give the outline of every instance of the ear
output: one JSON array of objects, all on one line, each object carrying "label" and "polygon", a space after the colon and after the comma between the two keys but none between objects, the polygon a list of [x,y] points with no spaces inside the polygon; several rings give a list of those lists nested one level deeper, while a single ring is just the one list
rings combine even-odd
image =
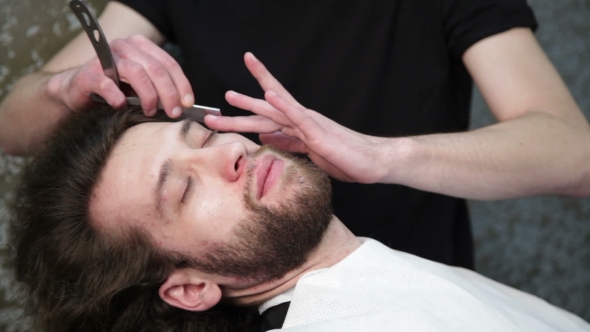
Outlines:
[{"label": "ear", "polygon": [[220,287],[215,283],[200,276],[197,271],[190,269],[184,269],[173,272],[159,290],[159,296],[163,301],[172,306],[189,311],[205,311],[216,305],[220,301],[222,294]]}]

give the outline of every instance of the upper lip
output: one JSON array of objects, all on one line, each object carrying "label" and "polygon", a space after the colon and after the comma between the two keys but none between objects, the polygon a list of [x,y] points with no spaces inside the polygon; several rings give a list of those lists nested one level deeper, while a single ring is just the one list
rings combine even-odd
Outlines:
[{"label": "upper lip", "polygon": [[263,192],[265,183],[270,172],[271,167],[273,163],[277,158],[271,155],[265,155],[260,158],[257,162],[254,172],[254,177],[256,188],[256,193],[257,199],[261,199]]}]

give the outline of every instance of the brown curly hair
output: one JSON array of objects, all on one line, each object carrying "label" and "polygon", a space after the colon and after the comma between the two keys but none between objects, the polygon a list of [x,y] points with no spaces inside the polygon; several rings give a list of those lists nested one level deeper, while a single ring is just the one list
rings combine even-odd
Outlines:
[{"label": "brown curly hair", "polygon": [[245,308],[223,303],[206,312],[194,313],[171,307],[159,298],[158,289],[174,269],[190,266],[190,260],[181,255],[164,251],[155,247],[148,236],[137,229],[116,236],[95,230],[89,216],[89,200],[113,147],[126,130],[138,124],[155,121],[165,121],[164,117],[148,118],[137,108],[120,111],[101,106],[73,115],[64,123],[42,151],[26,166],[16,192],[11,223],[11,243],[13,250],[16,279],[22,284],[26,294],[26,311],[33,320],[35,330],[48,332],[93,331],[245,331],[258,320],[255,308]]}]

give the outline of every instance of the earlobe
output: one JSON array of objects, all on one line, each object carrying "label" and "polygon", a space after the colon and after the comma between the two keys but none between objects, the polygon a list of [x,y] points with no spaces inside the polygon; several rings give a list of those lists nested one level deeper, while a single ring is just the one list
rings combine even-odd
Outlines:
[{"label": "earlobe", "polygon": [[200,277],[195,271],[188,269],[174,272],[159,289],[159,296],[163,301],[172,306],[189,311],[205,311],[216,305],[220,301],[222,294],[221,290],[218,285],[210,281]]}]

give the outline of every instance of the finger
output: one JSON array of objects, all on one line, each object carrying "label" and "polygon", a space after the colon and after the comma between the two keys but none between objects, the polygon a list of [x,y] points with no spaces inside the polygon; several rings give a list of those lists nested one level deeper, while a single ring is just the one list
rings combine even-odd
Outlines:
[{"label": "finger", "polygon": [[104,75],[98,59],[95,59],[90,61],[85,65],[78,69],[73,69],[70,74],[64,71],[64,75],[71,75],[68,85],[69,96],[65,101],[69,108],[74,109],[79,109],[86,106],[91,100],[89,96],[93,93],[102,97],[112,108],[119,108],[125,106],[126,102],[124,95],[113,81]]},{"label": "finger", "polygon": [[273,91],[278,94],[286,100],[294,105],[301,106],[297,101],[282,85],[267,69],[262,62],[255,57],[251,52],[247,52],[244,57],[245,64],[250,72],[257,80],[260,85],[264,91]]},{"label": "finger", "polygon": [[103,77],[102,79],[98,80],[97,79],[98,83],[94,92],[103,98],[112,108],[118,109],[126,106],[126,100],[125,96],[121,90],[117,86],[114,81],[107,77]]},{"label": "finger", "polygon": [[121,79],[127,83],[129,83],[140,100],[142,108],[146,115],[150,116],[155,114],[157,110],[157,106],[159,98],[158,93],[149,75],[141,65],[135,62],[124,59],[118,60],[118,67],[121,68]]},{"label": "finger", "polygon": [[307,154],[316,165],[325,171],[331,176],[339,180],[349,182],[353,180],[345,173],[322,157],[312,152],[306,144],[297,138],[289,136],[279,132],[274,133],[258,135],[262,143],[272,145],[284,151],[295,153],[300,153]]},{"label": "finger", "polygon": [[[265,98],[269,103],[272,106],[283,113],[292,123],[292,129],[297,129],[294,131],[289,131],[289,134],[302,133],[296,136],[307,142],[312,141],[312,142],[320,140],[323,136],[324,132],[320,126],[310,117],[305,113],[305,109],[303,107],[299,108],[294,106],[272,91],[265,92]],[[290,128],[286,128],[287,131]]]},{"label": "finger", "polygon": [[225,96],[229,104],[236,107],[252,112],[258,115],[266,117],[277,123],[286,126],[292,125],[287,118],[283,113],[277,110],[273,107],[267,102],[263,100],[257,99],[238,93],[234,91],[228,91]]},{"label": "finger", "polygon": [[144,36],[140,35],[137,35],[129,37],[130,42],[134,43],[139,48],[159,61],[167,70],[182,99],[182,104],[186,107],[192,106],[195,102],[194,94],[190,83],[183,71],[179,63],[167,52]]},{"label": "finger", "polygon": [[265,117],[256,115],[250,116],[234,116],[236,117],[221,116],[207,115],[205,118],[205,123],[210,129],[227,132],[243,132],[266,133],[270,133],[279,130],[282,126]]},{"label": "finger", "polygon": [[[141,98],[142,92],[137,89],[145,89],[142,94],[146,95],[150,94],[148,103],[152,103],[153,97],[147,87],[149,82],[155,90],[158,98],[167,114],[173,118],[180,116],[181,112],[181,106],[180,95],[167,69],[162,63],[152,56],[126,40],[117,39],[111,43],[111,47],[118,57],[128,60],[130,62],[123,62],[128,66],[122,66],[119,72],[121,79],[125,79],[134,89]],[[145,76],[137,76],[140,72],[135,65],[129,65],[129,63],[135,63],[142,67],[147,74],[147,80]]]},{"label": "finger", "polygon": [[268,134],[259,134],[260,141],[264,144],[268,144],[276,147],[284,151],[295,153],[308,153],[309,151],[306,145],[302,141],[295,137],[288,136],[280,132],[275,132]]}]

